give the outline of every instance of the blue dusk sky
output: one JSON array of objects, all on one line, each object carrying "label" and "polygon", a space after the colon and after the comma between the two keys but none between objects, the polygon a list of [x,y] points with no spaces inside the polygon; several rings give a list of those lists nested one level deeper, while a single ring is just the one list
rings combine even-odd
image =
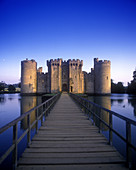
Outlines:
[{"label": "blue dusk sky", "polygon": [[0,0],[0,81],[4,81],[7,83],[17,83],[20,81],[21,73],[21,61],[27,58],[36,60],[38,64],[38,67],[42,66],[44,72],[47,72],[46,60],[59,58],[63,58],[63,60],[72,59],[78,59],[83,60],[84,63],[83,70],[89,72],[92,66],[93,68],[93,58],[111,60],[111,78],[116,82],[121,81],[125,85],[132,80],[133,72],[136,67],[136,0]]}]

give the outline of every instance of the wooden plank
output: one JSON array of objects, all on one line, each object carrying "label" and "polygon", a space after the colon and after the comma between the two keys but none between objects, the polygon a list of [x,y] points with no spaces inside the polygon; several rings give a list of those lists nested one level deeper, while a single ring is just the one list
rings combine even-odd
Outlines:
[{"label": "wooden plank", "polygon": [[118,152],[103,152],[97,153],[99,152],[93,153],[32,153],[24,152],[22,156],[22,157],[37,158],[43,158],[50,157],[48,158],[54,157],[52,158],[58,157],[56,158],[61,157],[72,157],[70,158],[75,157],[82,157],[80,158],[84,157],[88,157],[92,158],[97,157],[108,157],[110,156],[115,157],[120,156],[116,153]]},{"label": "wooden plank", "polygon": [[94,163],[92,164],[100,163],[98,164],[105,163],[123,163],[124,161],[124,159],[122,159],[119,157],[105,157],[107,158],[103,157],[99,158],[100,157],[90,158],[81,158],[78,157],[74,158],[45,158],[47,159],[41,158],[20,158],[19,163],[20,165],[24,164],[22,165],[30,165],[28,164],[33,165],[31,164],[36,165],[43,165],[41,164],[45,165],[48,164],[46,165],[53,164],[51,165],[64,164],[89,164]]},{"label": "wooden plank", "polygon": [[68,147],[64,148],[26,148],[25,152],[29,152],[33,153],[37,152],[36,153],[40,152],[41,153],[58,153],[56,152],[63,153],[61,152],[65,153],[63,152],[71,153],[76,152],[80,153],[83,152],[81,153],[85,152],[87,153],[91,152],[95,153],[93,152],[109,152],[116,151],[115,148],[109,146],[105,146],[101,147],[102,146],[98,146],[96,147],[89,147],[83,148],[79,147],[75,148],[66,148]]},{"label": "wooden plank", "polygon": [[39,140],[35,145],[34,141],[31,145],[30,143],[30,147],[41,148],[46,148],[50,147],[54,148],[58,147],[59,148],[67,147],[71,148],[82,147],[86,148],[84,147],[99,147],[97,146],[102,147],[106,144],[106,142],[102,142],[95,144],[97,143],[92,143],[88,144],[90,143],[85,144],[87,143],[83,143],[71,144],[73,143],[67,144],[69,143],[63,144],[58,143],[52,144],[53,143],[48,143],[48,145],[44,143],[42,143],[38,144]]},{"label": "wooden plank", "polygon": [[66,135],[65,133],[61,134],[63,133],[59,134],[54,134],[56,133],[52,134],[48,134],[42,133],[39,134],[39,131],[37,136],[41,137],[39,136],[44,137],[48,137],[46,138],[51,137],[58,138],[62,137],[69,138],[79,138],[83,137],[81,138],[86,137],[97,137],[100,135],[96,133],[90,134],[83,134],[85,135],[81,134],[68,134]]},{"label": "wooden plank", "polygon": [[[47,134],[52,135],[57,135],[55,134],[60,135],[88,135],[88,132],[90,132],[91,133],[91,132],[91,131],[76,131],[78,130],[74,131],[75,130],[72,131],[71,129],[71,133],[68,129],[68,131],[64,130],[66,131],[63,130],[59,131],[55,130],[57,131],[40,131],[39,129],[39,134],[49,135]],[[97,134],[98,131],[97,130],[93,130],[92,133],[93,133],[93,134],[90,135],[92,135],[95,134],[94,135]]]},{"label": "wooden plank", "polygon": [[[43,130],[41,129],[46,130],[56,130],[57,129],[61,130],[63,128],[61,126],[59,127],[52,126],[48,127],[47,126],[45,127],[41,126],[43,127],[40,127],[40,130]],[[64,129],[67,129],[71,130],[74,129],[72,130],[78,129],[79,131],[79,127],[81,128],[80,124],[79,126],[78,126],[74,125],[76,126],[69,126],[71,127],[64,126]],[[89,129],[90,130],[94,130],[92,129],[98,130],[98,128],[94,126],[82,126],[82,130],[85,129],[83,130]]]},{"label": "wooden plank", "polygon": [[79,126],[80,124],[80,128],[81,127],[85,125],[89,125],[90,127],[90,122],[81,122],[71,121],[73,122],[67,121],[68,122],[64,121],[66,122],[62,121],[64,122],[56,121],[55,122],[49,121],[45,121],[44,126],[53,126],[51,125],[57,126],[61,126],[59,125],[64,126],[73,126],[74,125]]},{"label": "wooden plank", "polygon": [[91,145],[95,143],[95,145],[100,143],[104,143],[104,144],[108,142],[104,139],[98,139],[100,140],[86,141],[41,141],[33,140],[33,144],[42,145],[43,144],[49,146],[52,144],[52,145],[61,144],[63,148],[63,144],[65,146],[66,145],[73,146],[73,144],[77,144],[75,145],[79,144],[83,144],[84,142],[84,145],[87,144],[85,145],[90,144]]},{"label": "wooden plank", "polygon": [[29,166],[23,165],[19,165],[21,166],[16,169],[18,170],[84,170],[82,169],[89,170],[127,170],[127,169],[124,164],[89,164],[85,165],[87,164],[81,165],[81,164],[79,165],[54,165],[56,166],[52,165],[45,165],[47,166],[41,165],[34,166],[30,165]]},{"label": "wooden plank", "polygon": [[108,169],[112,169],[110,170],[116,169],[120,170],[124,169],[124,163],[125,161],[115,149],[115,148],[107,144],[107,140],[105,138],[102,134],[98,133],[98,128],[92,125],[90,121],[87,116],[83,113],[71,99],[67,94],[63,94],[60,98],[54,108],[52,109],[50,114],[46,117],[46,121],[43,123],[43,127],[40,128],[38,132],[33,139],[30,148],[26,149],[19,161],[19,165],[18,170],[35,169],[43,169],[54,170],[59,169],[59,170],[63,169],[67,170],[76,169],[80,170],[82,169],[95,170],[99,169],[103,170]]},{"label": "wooden plank", "polygon": [[39,137],[35,137],[31,140],[34,141],[83,141],[81,142],[86,141],[90,141],[90,140],[95,142],[95,140],[103,139],[104,138],[100,136],[99,138],[99,136],[95,137],[88,137],[74,138],[67,138],[63,137],[65,138],[59,137],[61,138],[57,138],[51,137],[53,138],[49,137],[51,138],[47,137],[49,138],[46,137],[40,136]]},{"label": "wooden plank", "polygon": [[66,124],[64,123],[68,124],[66,123],[71,124],[90,124],[90,121],[88,120],[70,120],[72,121],[66,120],[61,120],[63,121],[59,120],[56,120],[52,121],[45,121],[45,125],[46,123],[50,124],[48,123],[54,123],[52,124],[57,123],[61,123]]},{"label": "wooden plank", "polygon": [[[55,128],[41,128],[38,130],[44,130],[45,132],[50,130],[51,132],[51,130],[55,131],[59,130],[60,131],[64,130],[63,131],[69,130],[70,131],[79,131],[79,127],[75,128],[77,127],[73,128],[69,128],[65,126],[64,126],[63,130],[61,125],[61,127]],[[97,128],[93,128],[89,127],[88,128],[86,127],[81,129],[80,128],[80,133],[82,131],[86,132],[84,131],[97,131],[98,133],[98,129]]]}]

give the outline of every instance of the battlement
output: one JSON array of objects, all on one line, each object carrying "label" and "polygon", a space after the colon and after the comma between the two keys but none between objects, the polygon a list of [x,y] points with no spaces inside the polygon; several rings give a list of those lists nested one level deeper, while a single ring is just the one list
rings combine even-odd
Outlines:
[{"label": "battlement", "polygon": [[42,73],[42,69],[44,68],[40,67],[37,69],[37,72],[41,74]]},{"label": "battlement", "polygon": [[[94,58],[94,68],[91,68],[90,72],[89,73],[85,72],[82,71],[83,61],[83,60],[76,59],[72,59],[64,60],[62,58],[54,59],[47,60],[48,72],[44,74],[42,67],[37,68],[37,62],[33,59],[29,60],[27,57],[25,60],[21,61],[21,93],[47,93],[45,92],[52,93],[56,93],[60,91],[66,91],[76,93],[81,93],[85,92],[90,93],[107,94],[110,93],[111,85],[111,75],[110,71],[111,63],[109,60],[99,60],[98,58]],[[136,72],[135,70],[134,75],[136,78]]]},{"label": "battlement", "polygon": [[94,58],[94,65],[97,64],[109,64],[110,65],[111,64],[110,60],[99,60],[98,58]]},{"label": "battlement", "polygon": [[63,65],[67,65],[69,63],[65,60],[63,61],[62,62]]},{"label": "battlement", "polygon": [[48,60],[47,61],[47,66],[52,65],[61,65],[62,61],[62,59],[60,58],[56,59],[52,60],[54,59]]},{"label": "battlement", "polygon": [[77,65],[80,66],[78,65],[83,66],[83,60],[80,61],[79,59],[74,60],[76,59],[70,60],[72,59],[70,59],[66,61],[66,60],[63,61],[60,57],[60,59],[59,58],[57,59],[56,59],[52,60],[54,59],[48,60],[47,61],[47,66],[52,65],[56,65],[60,64],[58,65],[65,64]]},{"label": "battlement", "polygon": [[29,61],[27,57],[25,61],[24,59],[22,62],[26,62],[31,63],[35,62],[35,63],[37,62],[33,59],[30,60]]},{"label": "battlement", "polygon": [[73,59],[73,60],[69,59],[68,62],[69,64],[74,65],[78,65],[79,67],[79,65],[83,66],[83,60],[80,61],[79,59],[75,59],[77,60]]}]

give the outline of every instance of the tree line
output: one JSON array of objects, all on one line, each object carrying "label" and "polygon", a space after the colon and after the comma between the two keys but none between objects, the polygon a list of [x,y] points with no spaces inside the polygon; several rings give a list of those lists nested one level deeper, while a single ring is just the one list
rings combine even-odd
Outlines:
[{"label": "tree line", "polygon": [[[122,82],[114,83],[112,79],[111,80],[111,93],[125,93],[132,94],[136,94],[136,82],[134,81],[130,81],[132,82],[127,84],[129,85],[125,87]],[[10,84],[8,85],[2,81],[1,83],[0,81],[0,92],[4,92],[6,87],[8,91],[11,92],[15,92],[17,87],[20,88],[21,88],[21,83],[15,84]]]},{"label": "tree line", "polygon": [[4,89],[7,89],[8,92],[15,92],[16,90],[16,88],[20,88],[21,87],[21,83],[15,84],[6,84],[5,82],[1,81],[0,84],[0,92],[5,92],[6,90]]},{"label": "tree line", "polygon": [[122,82],[114,83],[112,79],[111,82],[111,93],[125,93],[132,94],[136,94],[136,82],[135,81],[131,81],[131,83],[128,83],[128,86],[124,86]]}]

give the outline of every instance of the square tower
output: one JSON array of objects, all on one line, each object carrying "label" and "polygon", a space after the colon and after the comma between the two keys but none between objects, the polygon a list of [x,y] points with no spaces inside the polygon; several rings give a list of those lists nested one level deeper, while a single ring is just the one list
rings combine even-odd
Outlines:
[{"label": "square tower", "polygon": [[62,90],[62,65],[61,67],[62,63],[62,59],[58,59],[52,60],[52,59],[49,61],[47,61],[48,70],[49,78],[49,91],[50,93],[54,93],[61,92]]}]

